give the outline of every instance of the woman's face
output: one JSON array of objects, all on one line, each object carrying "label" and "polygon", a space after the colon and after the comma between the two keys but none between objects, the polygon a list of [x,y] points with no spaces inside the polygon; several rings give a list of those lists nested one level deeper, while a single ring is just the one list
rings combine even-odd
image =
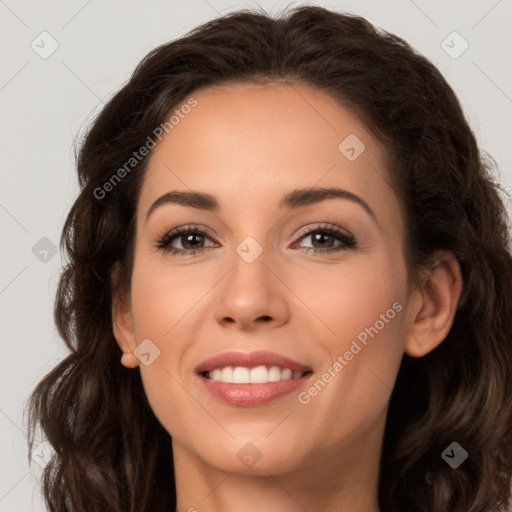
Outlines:
[{"label": "woman's face", "polygon": [[[407,326],[407,277],[403,251],[404,240],[402,211],[384,166],[386,150],[358,119],[327,94],[304,86],[239,84],[201,90],[193,95],[198,104],[184,113],[153,151],[138,201],[134,267],[132,276],[129,318],[133,347],[144,342],[137,350],[145,391],[156,416],[173,438],[174,454],[223,471],[273,474],[317,466],[326,472],[337,467],[356,469],[361,460],[377,461],[389,399],[403,353]],[[156,247],[166,234],[179,228],[192,233],[167,238],[167,249]],[[265,351],[261,359],[250,354]],[[168,201],[158,199],[173,192]],[[317,192],[334,188],[336,193]]]}]

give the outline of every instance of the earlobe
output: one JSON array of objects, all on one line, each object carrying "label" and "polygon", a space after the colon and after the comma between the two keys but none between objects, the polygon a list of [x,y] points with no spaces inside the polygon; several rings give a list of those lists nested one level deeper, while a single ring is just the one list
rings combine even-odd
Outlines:
[{"label": "earlobe", "polygon": [[[128,294],[122,294],[116,286],[114,286],[112,297],[112,325],[114,336],[123,354],[121,358],[121,364],[128,368],[134,368],[138,366],[138,360],[134,353],[136,346],[130,303]],[[117,269],[116,268],[113,272],[115,278]],[[114,284],[117,281],[113,280]]]},{"label": "earlobe", "polygon": [[463,285],[459,263],[451,252],[444,251],[438,254],[434,263],[426,272],[420,288],[414,291],[416,300],[412,307],[412,320],[408,329],[405,345],[405,352],[412,357],[422,357],[437,347],[447,336],[452,326]]},{"label": "earlobe", "polygon": [[134,354],[130,351],[126,352],[123,352],[123,354],[121,358],[121,364],[127,368],[136,368],[138,365],[138,360]]}]

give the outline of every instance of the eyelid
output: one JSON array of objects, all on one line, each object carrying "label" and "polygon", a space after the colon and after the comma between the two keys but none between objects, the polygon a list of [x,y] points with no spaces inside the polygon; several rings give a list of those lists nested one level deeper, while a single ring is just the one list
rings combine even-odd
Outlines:
[{"label": "eyelid", "polygon": [[176,234],[182,234],[189,231],[192,232],[204,233],[213,240],[216,241],[214,233],[211,229],[205,226],[197,224],[184,224],[175,227],[171,230],[164,230],[162,234],[155,237],[159,240],[165,237],[170,237]]},{"label": "eyelid", "polygon": [[349,231],[334,224],[327,222],[319,222],[313,227],[309,224],[300,229],[295,236],[298,240],[306,235],[309,235],[317,231],[326,230],[335,231],[337,235],[343,235],[347,238],[354,239],[355,241],[355,236],[350,233]]},{"label": "eyelid", "polygon": [[[334,224],[327,222],[319,222],[312,228],[310,223],[300,228],[296,235],[293,235],[297,238],[302,238],[303,236],[320,229],[331,229],[340,232],[349,238],[356,238],[349,231]],[[208,227],[197,224],[184,224],[176,227],[169,231],[165,230],[162,234],[157,236],[158,239],[180,233],[181,235],[183,231],[192,231],[205,232],[210,238],[218,243],[212,230]]]}]

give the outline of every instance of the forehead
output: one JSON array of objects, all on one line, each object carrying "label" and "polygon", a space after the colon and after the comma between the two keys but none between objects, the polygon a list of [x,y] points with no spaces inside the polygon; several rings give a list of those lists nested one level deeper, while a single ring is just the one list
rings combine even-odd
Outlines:
[{"label": "forehead", "polygon": [[260,84],[244,83],[222,85],[196,91],[191,96],[196,102],[195,107],[181,110],[179,105],[174,109],[176,122],[153,151],[147,170],[140,198],[140,211],[147,209],[153,199],[169,190],[194,190],[207,192],[221,198],[221,202],[251,199],[269,203],[273,197],[276,204],[285,191],[305,187],[342,187],[360,195],[394,201],[394,195],[387,184],[389,180],[385,167],[386,151],[359,118],[328,93],[298,83],[278,83]]}]

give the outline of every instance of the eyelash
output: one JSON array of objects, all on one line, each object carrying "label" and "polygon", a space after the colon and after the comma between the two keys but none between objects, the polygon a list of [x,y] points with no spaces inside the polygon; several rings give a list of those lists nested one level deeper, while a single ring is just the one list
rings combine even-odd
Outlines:
[{"label": "eyelash", "polygon": [[[154,247],[165,252],[175,256],[190,256],[209,248],[205,247],[194,249],[178,249],[169,247],[174,240],[184,235],[195,234],[207,237],[212,239],[211,235],[203,229],[192,226],[187,226],[168,232],[158,240]],[[325,233],[334,237],[341,241],[343,245],[336,248],[320,249],[312,247],[303,248],[306,252],[319,253],[326,253],[337,252],[351,248],[354,248],[357,244],[356,238],[352,235],[346,234],[337,228],[328,225],[320,226],[320,225],[306,232],[301,235],[298,240],[305,238],[310,235],[316,233]]]}]

